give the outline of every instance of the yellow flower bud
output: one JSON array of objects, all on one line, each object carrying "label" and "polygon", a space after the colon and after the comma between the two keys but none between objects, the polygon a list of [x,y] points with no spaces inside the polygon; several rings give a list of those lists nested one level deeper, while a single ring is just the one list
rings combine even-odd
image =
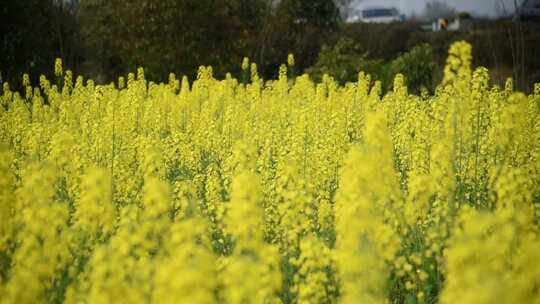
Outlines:
[{"label": "yellow flower bud", "polygon": [[295,59],[293,54],[289,54],[287,60],[288,66],[290,67],[294,67],[295,65]]},{"label": "yellow flower bud", "polygon": [[250,65],[249,59],[248,57],[244,57],[242,62],[242,66],[241,66],[244,71],[249,69],[249,65]]},{"label": "yellow flower bud", "polygon": [[63,66],[62,59],[60,58],[56,58],[55,63],[54,72],[56,76],[62,76],[63,72]]},{"label": "yellow flower bud", "polygon": [[26,72],[24,75],[23,73],[22,85],[25,87],[30,85],[30,78],[28,74]]}]

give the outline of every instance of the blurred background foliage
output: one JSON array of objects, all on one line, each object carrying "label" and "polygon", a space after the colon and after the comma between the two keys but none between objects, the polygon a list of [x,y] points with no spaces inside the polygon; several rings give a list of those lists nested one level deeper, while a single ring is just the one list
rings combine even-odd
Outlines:
[{"label": "blurred background foliage", "polygon": [[238,77],[241,72],[242,57],[247,57],[258,64],[260,74],[267,79],[276,77],[281,63],[285,62],[289,53],[296,54],[296,75],[308,71],[315,80],[328,73],[341,82],[355,81],[359,70],[373,74],[374,78],[382,81],[385,89],[391,89],[394,73],[404,73],[411,88],[417,92],[423,87],[430,90],[442,76],[442,68],[449,45],[455,40],[466,40],[473,44],[475,65],[489,67],[494,82],[503,83],[506,77],[513,76],[518,89],[526,90],[535,82],[540,82],[540,26],[536,24],[517,24],[510,19],[492,20],[475,20],[474,30],[436,33],[423,31],[420,23],[414,20],[385,24],[343,23],[343,1],[323,0],[134,0],[4,0],[0,12],[3,27],[0,36],[0,69],[4,80],[9,80],[16,88],[24,72],[30,72],[34,82],[42,74],[51,74],[54,58],[62,57],[67,67],[75,72],[102,82],[114,81],[117,76],[135,71],[137,67],[143,66],[149,78],[155,81],[165,81],[171,71],[194,79],[199,65],[213,65],[215,76],[223,77],[227,71]]}]

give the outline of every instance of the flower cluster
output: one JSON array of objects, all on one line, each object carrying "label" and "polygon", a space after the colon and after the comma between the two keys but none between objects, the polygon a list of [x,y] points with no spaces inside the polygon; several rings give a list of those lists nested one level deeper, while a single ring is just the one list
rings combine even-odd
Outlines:
[{"label": "flower cluster", "polygon": [[451,45],[443,80],[434,93],[410,94],[405,75],[396,75],[392,91],[384,92],[380,82],[360,71],[357,82],[340,85],[327,74],[317,84],[307,75],[295,75],[295,56],[289,55],[276,80],[261,79],[256,64],[245,58],[241,64],[241,78],[215,79],[212,67],[201,67],[194,81],[170,73],[167,84],[148,80],[142,67],[110,84],[98,84],[70,72],[58,58],[54,66],[54,80],[42,76],[35,85],[26,74],[22,78],[22,94],[4,81],[0,93],[0,304],[15,303],[482,303],[536,303],[540,297],[540,237],[540,83],[528,95],[515,91],[512,79],[503,87],[491,86],[487,69],[472,67],[472,47],[464,41]]}]

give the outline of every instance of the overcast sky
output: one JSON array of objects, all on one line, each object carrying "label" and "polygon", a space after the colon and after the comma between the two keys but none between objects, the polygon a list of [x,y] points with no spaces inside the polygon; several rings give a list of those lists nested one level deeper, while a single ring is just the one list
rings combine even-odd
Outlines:
[{"label": "overcast sky", "polygon": [[[507,12],[511,12],[513,10],[514,0],[444,0],[447,4],[454,7],[459,11],[469,11],[476,15],[484,15],[495,16],[503,11],[503,3]],[[366,3],[366,5],[390,5],[402,8],[406,14],[410,14],[413,12],[420,14],[427,3],[432,0],[363,0],[362,3]],[[516,0],[519,4],[521,0]]]}]

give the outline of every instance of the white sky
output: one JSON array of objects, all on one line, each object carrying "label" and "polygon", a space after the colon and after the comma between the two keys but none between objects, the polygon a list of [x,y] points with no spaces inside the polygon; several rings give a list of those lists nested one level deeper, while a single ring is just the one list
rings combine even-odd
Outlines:
[{"label": "white sky", "polygon": [[[459,11],[467,11],[477,15],[482,15],[495,16],[499,13],[502,13],[503,3],[506,8],[506,12],[511,13],[513,10],[514,4],[514,0],[443,0],[449,5],[456,8]],[[425,6],[431,0],[363,0],[362,3],[368,5],[390,5],[402,8],[402,9],[406,14],[410,14],[413,12],[420,14]],[[521,0],[517,0],[518,6]]]}]

